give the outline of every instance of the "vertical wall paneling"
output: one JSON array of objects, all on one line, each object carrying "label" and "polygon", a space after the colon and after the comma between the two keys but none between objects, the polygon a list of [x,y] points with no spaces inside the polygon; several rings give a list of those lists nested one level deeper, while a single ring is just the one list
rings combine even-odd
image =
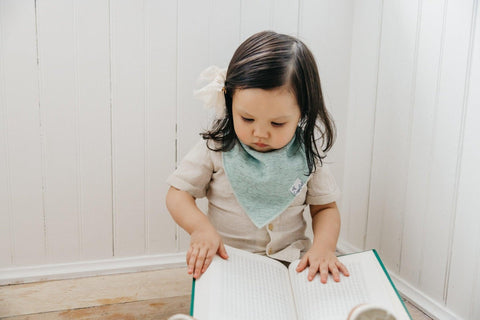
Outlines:
[{"label": "vertical wall paneling", "polygon": [[6,78],[7,76],[5,68],[6,63],[4,58],[6,55],[5,36],[4,32],[7,28],[5,25],[5,13],[7,10],[7,2],[0,2],[0,182],[0,212],[3,214],[0,214],[0,266],[10,266],[13,262],[13,247],[12,234],[14,227],[12,226],[14,213],[13,215],[11,200],[12,195],[10,179],[10,167],[8,155],[8,145],[9,141],[8,134],[7,109],[6,103],[7,99],[6,94]]},{"label": "vertical wall paneling", "polygon": [[[449,2],[446,8],[445,25],[441,55],[440,74],[438,85],[438,103],[436,107],[434,137],[432,144],[432,162],[430,166],[430,187],[428,196],[429,214],[426,219],[432,225],[426,230],[430,230],[424,244],[424,248],[437,248],[433,250],[425,250],[421,268],[426,271],[421,274],[422,289],[425,293],[439,300],[442,299],[445,282],[445,272],[449,273],[448,268],[451,260],[452,236],[454,231],[455,205],[460,165],[462,130],[465,107],[466,78],[469,71],[469,53],[472,22],[472,16],[473,0]],[[438,268],[433,266],[445,266],[445,270]]]},{"label": "vertical wall paneling", "polygon": [[381,41],[375,122],[374,148],[373,153],[369,215],[366,246],[379,248],[380,253],[388,266],[394,271],[398,271],[404,220],[403,216],[407,177],[410,135],[410,124],[412,108],[412,80],[415,76],[414,72],[418,6],[416,1],[406,3],[399,1],[385,1],[383,5],[382,34]]},{"label": "vertical wall paneling", "polygon": [[83,259],[98,259],[112,256],[112,224],[111,147],[110,73],[109,32],[109,0],[104,0],[73,0],[73,12],[75,60],[74,64],[75,86],[74,115],[76,119],[76,130],[77,142],[76,149],[78,165],[77,165],[79,201],[81,245]]},{"label": "vertical wall paneling", "polygon": [[0,6],[0,162],[0,266],[35,264],[45,262],[45,246],[42,198],[42,180],[40,138],[38,104],[38,82],[35,31],[35,9],[33,3],[24,1],[1,1]]},{"label": "vertical wall paneling", "polygon": [[71,1],[45,1],[37,3],[37,18],[40,83],[40,107],[43,141],[45,185],[45,211],[47,250],[51,262],[103,257],[111,255],[111,210],[110,137],[108,27],[108,1],[95,2],[95,10],[92,10],[93,2]]},{"label": "vertical wall paneling", "polygon": [[329,12],[329,1],[322,1],[304,0],[299,2],[300,10],[300,16],[301,18],[298,25],[299,28],[298,33],[299,38],[305,42],[310,49],[315,55],[319,69],[321,80],[323,71],[327,64],[324,60],[325,51],[328,46],[327,33],[328,28],[329,14],[334,14]]},{"label": "vertical wall paneling", "polygon": [[145,230],[146,226],[145,205],[145,141],[146,131],[145,126],[146,102],[146,70],[145,25],[146,5],[144,1],[111,1],[111,34],[112,114],[113,168],[113,200],[115,256],[123,256],[142,255],[145,251]]},{"label": "vertical wall paneling", "polygon": [[[404,231],[402,243],[401,268],[400,273],[402,277],[411,283],[431,288],[436,285],[437,298],[441,300],[442,284],[446,262],[447,247],[438,247],[438,254],[443,256],[443,259],[424,259],[424,242],[428,239],[434,238],[439,226],[436,216],[437,212],[431,210],[429,190],[434,187],[431,183],[431,165],[438,159],[432,158],[435,133],[438,129],[435,122],[438,103],[438,86],[440,74],[440,64],[444,26],[445,8],[443,2],[435,1],[420,1],[419,18],[418,43],[416,57],[416,77],[413,81],[414,89],[413,113],[411,125],[410,157],[408,171],[407,192],[405,202],[405,210]],[[440,269],[433,282],[421,278],[424,273],[436,272]],[[421,260],[422,267],[417,266]]]},{"label": "vertical wall paneling", "polygon": [[[478,177],[473,163],[478,163],[478,131],[472,124],[477,123],[478,95],[472,88],[478,87],[478,1],[438,1],[422,0],[417,3],[383,2],[380,50],[380,55],[376,57],[373,42],[365,42],[366,37],[358,29],[366,31],[378,15],[365,4],[355,6],[351,71],[351,83],[345,178],[347,213],[341,238],[347,246],[361,248],[363,231],[358,232],[358,226],[367,221],[366,246],[379,248],[390,269],[398,273],[400,278],[436,304],[427,306],[435,314],[439,305],[446,303],[446,307],[465,319],[477,319],[480,311],[477,305],[479,294],[479,224],[472,212],[478,212]],[[374,129],[372,174],[371,179],[356,171],[359,157],[369,159],[360,150],[364,145],[354,131],[373,123]],[[362,204],[361,190],[371,183],[368,216],[357,215],[359,210],[356,203]],[[357,112],[354,108],[369,97],[376,89],[376,110],[362,108]],[[375,70],[374,64],[368,64],[369,59],[378,60],[378,84],[366,76]],[[359,49],[357,43],[364,45],[365,55]],[[358,86],[356,78],[360,78],[365,81]],[[368,36],[372,37],[376,29],[372,28]],[[361,14],[365,14],[365,21],[360,20]]]},{"label": "vertical wall paneling", "polygon": [[273,27],[273,21],[274,17],[271,8],[273,0],[264,1],[246,0],[241,0],[241,26],[240,35],[241,41],[243,41],[250,36],[257,32],[264,30],[271,30]]},{"label": "vertical wall paneling", "polygon": [[350,1],[345,0],[337,1],[332,0],[324,1],[309,1],[301,1],[300,10],[301,21],[299,23],[299,37],[304,41],[314,54],[319,70],[323,93],[327,108],[332,115],[337,127],[337,140],[326,161],[330,166],[341,189],[344,171],[343,160],[345,151],[346,123],[348,103],[350,56],[352,37],[352,27],[353,7]]},{"label": "vertical wall paneling", "polygon": [[82,240],[81,225],[83,219],[80,204],[81,199],[79,146],[78,91],[78,61],[76,25],[74,21],[75,14],[73,1],[53,1],[37,2],[37,18],[40,83],[40,108],[42,127],[44,160],[45,190],[44,198],[47,245],[47,252],[50,262],[71,261],[78,259],[81,253],[81,244]]},{"label": "vertical wall paneling", "polygon": [[[455,227],[453,241],[450,271],[448,285],[447,305],[465,319],[478,319],[480,315],[480,306],[478,302],[480,298],[480,221],[479,217],[480,207],[479,189],[480,181],[480,174],[478,168],[480,161],[480,151],[479,147],[480,131],[478,124],[480,120],[480,93],[478,89],[480,85],[480,10],[478,1],[475,1],[473,6],[465,5],[465,26],[472,22],[472,28],[465,33],[466,40],[471,40],[468,46],[470,50],[468,57],[468,70],[464,82],[466,86],[464,100],[465,108],[463,137],[462,141],[460,170],[459,177],[457,201],[455,210],[456,216],[453,226]],[[466,15],[468,11],[473,19],[468,19]]]},{"label": "vertical wall paneling", "polygon": [[5,161],[1,167],[6,169],[6,177],[2,181],[3,186],[8,185],[7,199],[3,205],[7,205],[7,210],[1,212],[2,220],[7,218],[9,222],[4,225],[10,229],[5,232],[5,237],[11,236],[6,242],[12,247],[4,252],[12,253],[12,263],[18,265],[35,264],[39,262],[45,262],[45,241],[43,229],[44,224],[42,200],[42,180],[40,138],[38,105],[38,82],[35,31],[35,11],[33,3],[29,2],[9,1],[3,1],[0,5],[1,43],[2,50],[0,55],[2,74],[0,80],[0,102],[4,118],[0,120],[3,149],[5,153]]},{"label": "vertical wall paneling", "polygon": [[[194,1],[179,1],[178,18],[178,56],[177,71],[178,77],[177,102],[178,106],[177,110],[178,152],[178,160],[180,161],[190,149],[200,139],[199,132],[208,126],[208,117],[209,111],[204,109],[200,101],[196,100],[193,95],[193,91],[199,87],[198,78],[200,74],[205,68],[209,66],[209,37],[208,33],[211,4],[207,5]],[[195,28],[190,27],[194,24]]]},{"label": "vertical wall paneling", "polygon": [[359,3],[355,2],[354,7],[350,80],[349,103],[346,138],[345,170],[342,201],[342,222],[341,239],[357,248],[363,249],[364,245],[367,219],[373,142],[378,68],[378,57],[381,28],[382,12],[382,1],[377,0]]},{"label": "vertical wall paneling", "polygon": [[277,0],[272,2],[272,13],[273,19],[271,28],[277,32],[288,34],[294,36],[296,36],[298,32],[299,14],[299,0],[294,1],[288,0]]},{"label": "vertical wall paneling", "polygon": [[295,36],[298,34],[298,29],[299,1],[290,1],[286,0],[274,1],[274,0],[258,2],[259,1],[246,0],[248,1],[241,1],[241,28],[240,32],[242,41],[255,33],[266,30],[270,30]]},{"label": "vertical wall paneling", "polygon": [[222,68],[227,68],[231,58],[239,44],[240,25],[241,21],[240,16],[241,4],[240,0],[231,1],[213,0],[211,4],[210,14],[208,34],[209,40],[208,44],[209,52],[208,56],[209,60],[208,65],[216,65]]},{"label": "vertical wall paneling", "polygon": [[177,77],[176,78],[177,58],[177,3],[168,1],[152,1],[148,0],[145,8],[146,16],[145,26],[146,64],[146,84],[145,93],[146,103],[145,126],[146,133],[145,150],[145,200],[147,224],[146,237],[147,253],[159,253],[172,252],[176,251],[175,230],[175,225],[167,211],[165,204],[165,197],[168,187],[165,181],[168,176],[175,169],[175,129]]}]

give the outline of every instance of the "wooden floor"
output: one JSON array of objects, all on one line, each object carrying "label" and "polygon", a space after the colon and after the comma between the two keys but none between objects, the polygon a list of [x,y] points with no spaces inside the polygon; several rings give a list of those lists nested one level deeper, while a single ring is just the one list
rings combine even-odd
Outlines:
[{"label": "wooden floor", "polygon": [[[141,319],[149,320],[158,319],[166,319],[170,316],[177,313],[184,313],[188,314],[190,306],[191,279],[187,274],[185,268],[134,273],[43,282],[5,286],[0,286],[0,319],[11,320],[79,319],[83,320],[106,319],[126,320]],[[427,320],[431,319],[411,304],[405,302],[414,320]]]}]

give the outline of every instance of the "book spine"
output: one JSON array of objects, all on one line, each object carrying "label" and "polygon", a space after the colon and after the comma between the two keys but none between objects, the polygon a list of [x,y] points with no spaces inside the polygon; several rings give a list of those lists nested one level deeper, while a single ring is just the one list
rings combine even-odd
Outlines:
[{"label": "book spine", "polygon": [[390,283],[396,294],[403,306],[410,319],[413,320],[405,304],[403,299],[396,288],[386,268],[378,254],[376,250],[374,249],[372,249],[373,252],[381,266],[386,276]]},{"label": "book spine", "polygon": [[192,279],[192,287],[191,294],[190,311],[190,316],[194,317],[193,316],[194,310],[194,306],[195,290],[195,279]]}]

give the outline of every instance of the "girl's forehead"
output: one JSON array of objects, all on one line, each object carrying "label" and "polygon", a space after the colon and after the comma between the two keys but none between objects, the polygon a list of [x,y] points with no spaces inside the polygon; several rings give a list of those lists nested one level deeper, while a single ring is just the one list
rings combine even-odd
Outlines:
[{"label": "girl's forehead", "polygon": [[297,99],[293,90],[290,86],[283,86],[279,87],[270,89],[253,88],[241,89],[237,89],[234,94],[232,98],[234,101],[237,100],[264,99],[268,100],[281,99]]},{"label": "girl's forehead", "polygon": [[269,114],[280,116],[284,116],[285,114],[296,113],[299,108],[296,97],[292,91],[287,87],[279,87],[281,88],[270,89],[268,90],[255,88],[243,89],[236,91],[233,97],[233,106],[239,111],[246,112],[251,114],[258,111],[268,111]]},{"label": "girl's forehead", "polygon": [[294,90],[290,84],[286,84],[281,86],[266,89],[262,88],[235,88],[234,91],[234,95],[238,93],[239,92],[252,92],[256,91],[260,92],[261,91],[273,93],[275,94],[290,93],[294,94]]}]

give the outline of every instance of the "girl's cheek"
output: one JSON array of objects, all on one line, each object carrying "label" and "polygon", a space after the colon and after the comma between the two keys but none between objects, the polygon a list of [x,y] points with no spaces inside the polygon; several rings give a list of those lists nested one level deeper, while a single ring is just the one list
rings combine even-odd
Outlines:
[{"label": "girl's cheek", "polygon": [[235,133],[238,139],[242,142],[246,142],[246,135],[247,137],[245,130],[242,128],[234,127]]},{"label": "girl's cheek", "polygon": [[245,144],[249,144],[250,141],[249,140],[247,135],[243,134],[239,135],[241,136],[238,136],[240,141]]}]

